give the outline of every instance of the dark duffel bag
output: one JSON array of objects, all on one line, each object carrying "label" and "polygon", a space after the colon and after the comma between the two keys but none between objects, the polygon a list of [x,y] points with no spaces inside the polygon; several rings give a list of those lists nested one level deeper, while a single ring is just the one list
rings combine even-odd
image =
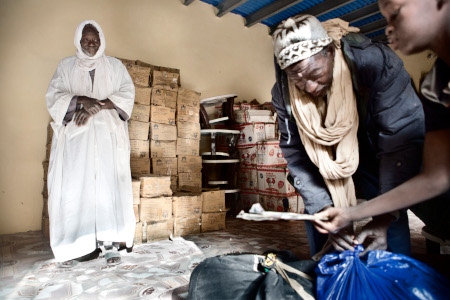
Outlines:
[{"label": "dark duffel bag", "polygon": [[194,300],[230,299],[315,299],[315,274],[314,270],[318,263],[311,260],[300,260],[283,262],[272,253],[265,256],[249,254],[227,255],[208,258],[201,262],[194,270],[190,277],[189,290],[189,299]]}]

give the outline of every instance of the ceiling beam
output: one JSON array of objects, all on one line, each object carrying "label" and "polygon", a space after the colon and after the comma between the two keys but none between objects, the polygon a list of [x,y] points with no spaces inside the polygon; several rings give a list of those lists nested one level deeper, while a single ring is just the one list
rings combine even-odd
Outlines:
[{"label": "ceiling beam", "polygon": [[340,17],[341,19],[350,23],[356,22],[360,20],[371,16],[376,14],[380,12],[379,7],[377,2],[374,3],[359,9],[346,14]]},{"label": "ceiling beam", "polygon": [[216,15],[219,17],[221,17],[227,13],[231,11],[248,1],[249,0],[226,0],[222,2],[216,7],[218,10],[218,11]]},{"label": "ceiling beam", "polygon": [[183,4],[187,6],[191,4],[191,3],[195,1],[193,0],[184,0]]},{"label": "ceiling beam", "polygon": [[301,12],[303,14],[309,14],[318,17],[327,13],[331,11],[335,10],[339,8],[355,1],[356,0],[335,0],[333,1],[325,1],[306,10]]},{"label": "ceiling beam", "polygon": [[374,41],[377,41],[385,43],[388,43],[388,40],[385,34],[383,34],[370,38]]},{"label": "ceiling beam", "polygon": [[376,21],[365,25],[360,27],[360,32],[364,34],[369,34],[376,31],[383,29],[387,26],[387,23],[385,18],[383,18]]},{"label": "ceiling beam", "polygon": [[303,1],[304,0],[278,0],[264,7],[252,14],[251,14],[245,18],[245,26],[250,27],[278,13]]}]

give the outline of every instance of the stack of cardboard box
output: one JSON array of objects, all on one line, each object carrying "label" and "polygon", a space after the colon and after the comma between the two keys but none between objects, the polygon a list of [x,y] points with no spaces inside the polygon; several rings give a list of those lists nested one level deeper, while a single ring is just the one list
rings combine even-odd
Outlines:
[{"label": "stack of cardboard box", "polygon": [[240,159],[240,166],[237,181],[241,190],[239,207],[244,210],[248,210],[254,203],[261,203],[264,209],[270,211],[285,211],[302,213],[304,207],[302,198],[288,181],[286,176],[290,173],[287,168],[287,163],[281,150],[279,145],[277,125],[277,116],[273,108],[270,103],[258,104],[253,101],[249,103],[244,102],[236,105],[234,112],[235,121],[239,124],[233,126],[233,129],[241,130],[237,143]]},{"label": "stack of cardboard box", "polygon": [[46,153],[45,160],[42,162],[44,175],[43,176],[44,184],[42,193],[43,197],[43,201],[42,222],[41,229],[44,237],[48,239],[50,238],[49,224],[48,203],[47,175],[48,171],[50,154],[51,150],[51,146],[53,134],[53,130],[50,123],[49,125],[48,123],[47,130]]},{"label": "stack of cardboard box", "polygon": [[172,203],[173,201],[172,197],[171,182],[170,176],[150,175],[139,177],[140,185],[139,223],[137,223],[134,243],[138,244],[142,242],[148,242],[163,239],[168,239],[173,231]]},{"label": "stack of cardboard box", "polygon": [[201,232],[205,232],[212,231],[222,230],[226,228],[226,222],[225,191],[223,190],[210,190],[202,192],[202,204],[201,227]]}]

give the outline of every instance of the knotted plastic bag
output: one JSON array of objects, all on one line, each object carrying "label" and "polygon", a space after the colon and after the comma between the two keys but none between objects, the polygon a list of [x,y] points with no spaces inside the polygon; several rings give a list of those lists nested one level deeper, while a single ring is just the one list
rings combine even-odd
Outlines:
[{"label": "knotted plastic bag", "polygon": [[362,245],[358,245],[354,251],[335,252],[324,256],[319,263],[316,269],[317,277],[317,299],[343,299],[347,300],[358,299],[439,299],[450,299],[450,281],[445,277],[427,265],[408,256],[379,250],[369,251],[367,255],[359,257],[360,253],[364,250]]}]

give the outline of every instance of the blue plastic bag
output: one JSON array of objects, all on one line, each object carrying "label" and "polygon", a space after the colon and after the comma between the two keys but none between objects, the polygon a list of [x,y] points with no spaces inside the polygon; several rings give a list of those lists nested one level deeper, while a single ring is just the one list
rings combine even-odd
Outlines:
[{"label": "blue plastic bag", "polygon": [[317,299],[343,299],[347,300],[374,299],[450,299],[450,281],[445,277],[427,265],[408,256],[379,250],[369,251],[366,256],[358,257],[363,250],[363,245],[358,245],[354,251],[335,252],[324,256],[316,268],[317,278]]}]

